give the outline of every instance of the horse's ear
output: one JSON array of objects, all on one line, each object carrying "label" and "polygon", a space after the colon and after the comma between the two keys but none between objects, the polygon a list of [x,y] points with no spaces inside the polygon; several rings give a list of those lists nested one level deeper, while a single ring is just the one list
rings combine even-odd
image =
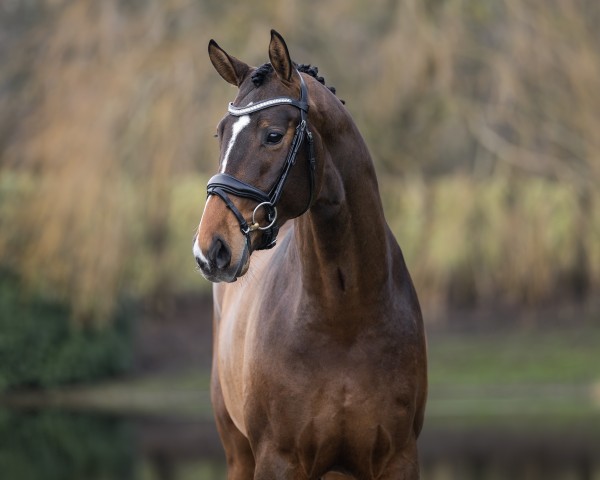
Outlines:
[{"label": "horse's ear", "polygon": [[208,46],[208,51],[210,59],[217,72],[228,82],[238,87],[239,87],[250,69],[248,65],[232,56],[228,55],[215,41],[211,39]]},{"label": "horse's ear", "polygon": [[274,30],[271,30],[271,39],[269,47],[269,55],[270,61],[274,69],[278,76],[282,81],[289,82],[291,81],[294,70],[287,46],[282,36]]}]

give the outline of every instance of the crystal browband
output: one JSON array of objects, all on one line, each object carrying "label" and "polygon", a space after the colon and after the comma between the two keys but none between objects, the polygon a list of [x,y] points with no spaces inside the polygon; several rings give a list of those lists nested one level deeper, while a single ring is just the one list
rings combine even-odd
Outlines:
[{"label": "crystal browband", "polygon": [[260,110],[274,106],[287,104],[292,105],[306,112],[308,110],[308,106],[306,102],[298,101],[288,97],[280,97],[260,102],[246,107],[238,107],[233,105],[233,103],[229,103],[228,110],[229,114],[236,116],[241,116],[250,114]]}]

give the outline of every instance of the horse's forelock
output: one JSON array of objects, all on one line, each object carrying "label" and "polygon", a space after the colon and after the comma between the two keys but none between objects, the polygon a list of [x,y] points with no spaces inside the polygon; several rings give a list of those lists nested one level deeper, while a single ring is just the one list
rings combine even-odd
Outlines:
[{"label": "horse's forelock", "polygon": [[266,63],[256,69],[253,73],[251,77],[252,82],[257,88],[261,86],[264,82],[266,77],[273,71],[273,67],[270,63]]}]

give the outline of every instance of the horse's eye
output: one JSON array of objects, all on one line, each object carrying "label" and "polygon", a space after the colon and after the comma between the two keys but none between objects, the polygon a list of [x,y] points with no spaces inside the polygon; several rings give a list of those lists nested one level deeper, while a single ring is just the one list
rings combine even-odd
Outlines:
[{"label": "horse's eye", "polygon": [[284,135],[278,132],[269,132],[267,135],[266,139],[266,143],[269,144],[273,145],[277,144],[282,140],[283,136]]}]

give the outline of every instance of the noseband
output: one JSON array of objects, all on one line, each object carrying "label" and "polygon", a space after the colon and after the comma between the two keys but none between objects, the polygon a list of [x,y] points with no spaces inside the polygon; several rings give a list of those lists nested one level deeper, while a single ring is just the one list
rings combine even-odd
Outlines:
[{"label": "noseband", "polygon": [[[308,152],[308,171],[310,182],[310,196],[306,207],[300,215],[306,212],[313,203],[315,160],[312,132],[307,128],[308,96],[308,91],[302,76],[298,73],[300,77],[301,95],[299,101],[288,97],[279,97],[267,100],[245,107],[237,107],[230,103],[228,109],[230,115],[238,117],[276,106],[283,105],[290,105],[299,109],[301,113],[301,119],[298,125],[284,164],[278,177],[271,189],[267,193],[226,173],[220,173],[212,177],[207,184],[207,196],[216,195],[221,198],[239,222],[241,232],[246,238],[248,250],[250,253],[250,232],[258,230],[263,232],[262,240],[256,250],[270,249],[275,246],[279,227],[276,223],[277,217],[277,211],[276,206],[281,198],[282,192],[292,166],[296,163],[296,156],[306,137]],[[253,200],[258,203],[253,212],[250,226],[230,199],[228,194]],[[265,208],[268,225],[260,226],[256,219],[256,214],[261,208]]]}]

